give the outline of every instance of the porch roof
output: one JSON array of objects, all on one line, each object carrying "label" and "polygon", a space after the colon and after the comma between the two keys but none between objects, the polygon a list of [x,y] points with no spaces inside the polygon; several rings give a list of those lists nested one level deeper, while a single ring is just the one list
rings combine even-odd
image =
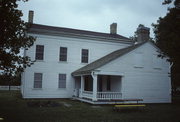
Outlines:
[{"label": "porch roof", "polygon": [[84,74],[88,74],[92,72],[94,70],[114,60],[117,58],[122,56],[137,48],[146,43],[147,42],[144,42],[137,44],[121,49],[115,51],[95,61],[77,70],[73,72],[72,73],[73,76],[78,75]]}]

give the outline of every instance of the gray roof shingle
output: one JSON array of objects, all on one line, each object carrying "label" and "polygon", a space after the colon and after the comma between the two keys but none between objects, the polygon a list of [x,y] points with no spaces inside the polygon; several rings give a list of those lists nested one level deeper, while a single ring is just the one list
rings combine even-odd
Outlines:
[{"label": "gray roof shingle", "polygon": [[131,46],[121,49],[115,51],[95,61],[77,70],[73,72],[72,73],[73,76],[76,75],[84,74],[89,73],[94,70],[106,64],[119,57],[124,55],[125,54],[126,54],[131,51],[139,47],[145,43],[147,42],[142,42],[144,43],[141,43]]}]

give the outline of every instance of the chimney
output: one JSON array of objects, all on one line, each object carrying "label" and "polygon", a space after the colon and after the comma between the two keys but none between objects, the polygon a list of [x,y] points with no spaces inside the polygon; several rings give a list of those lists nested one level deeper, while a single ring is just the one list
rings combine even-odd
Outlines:
[{"label": "chimney", "polygon": [[136,32],[137,34],[137,42],[139,43],[147,41],[149,41],[150,28],[143,26],[145,25],[140,24],[139,25]]},{"label": "chimney", "polygon": [[110,26],[110,34],[117,34],[117,23],[112,23]]},{"label": "chimney", "polygon": [[34,11],[31,10],[29,11],[28,22],[32,24],[33,22]]}]

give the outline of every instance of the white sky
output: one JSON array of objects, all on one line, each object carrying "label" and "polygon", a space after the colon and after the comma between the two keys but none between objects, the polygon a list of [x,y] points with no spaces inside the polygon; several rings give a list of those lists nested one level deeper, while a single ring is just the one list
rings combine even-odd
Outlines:
[{"label": "white sky", "polygon": [[101,32],[109,33],[109,25],[114,22],[116,22],[118,27],[117,33],[126,37],[133,36],[135,31],[139,24],[143,24],[146,26],[151,28],[151,37],[153,37],[153,33],[151,24],[157,22],[158,18],[166,15],[167,11],[167,6],[161,4],[165,0],[30,0],[27,2],[19,2],[19,9],[22,10],[24,14],[23,18],[26,22],[28,19],[28,11],[33,9],[34,13],[34,23],[47,25],[54,26],[71,28],[85,30]]}]

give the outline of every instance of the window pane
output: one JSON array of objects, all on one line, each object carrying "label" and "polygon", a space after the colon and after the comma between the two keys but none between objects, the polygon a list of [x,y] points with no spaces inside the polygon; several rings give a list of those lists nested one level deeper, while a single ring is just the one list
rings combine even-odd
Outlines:
[{"label": "window pane", "polygon": [[36,45],[36,57],[35,55],[36,60],[43,60],[44,48],[44,46],[42,45]]},{"label": "window pane", "polygon": [[88,63],[88,50],[86,49],[82,49],[82,53],[81,62],[84,63]]},{"label": "window pane", "polygon": [[35,80],[40,81],[42,80],[42,73],[35,73],[35,78],[34,76]]},{"label": "window pane", "polygon": [[60,59],[58,60],[63,61],[67,61],[67,48],[65,47],[60,47]]},{"label": "window pane", "polygon": [[59,74],[59,88],[66,88],[66,74]]},{"label": "window pane", "polygon": [[34,88],[42,88],[42,73],[34,73]]}]

